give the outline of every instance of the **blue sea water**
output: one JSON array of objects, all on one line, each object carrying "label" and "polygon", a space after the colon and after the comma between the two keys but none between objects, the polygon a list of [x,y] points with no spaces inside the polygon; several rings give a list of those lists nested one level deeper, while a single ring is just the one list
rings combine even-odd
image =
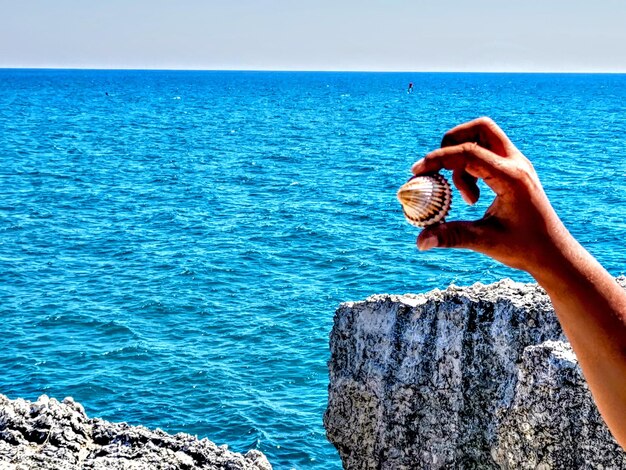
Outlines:
[{"label": "blue sea water", "polygon": [[[410,164],[439,145],[442,134],[454,125],[484,114],[494,118],[533,162],[554,205],[570,230],[616,276],[626,270],[626,75],[325,73],[0,70],[0,393],[34,400],[42,392],[60,399],[69,395],[83,403],[89,415],[206,437],[239,452],[259,447],[277,469],[338,469],[341,465],[335,449],[326,441],[322,421],[327,399],[328,338],[335,308],[343,301],[362,299],[374,293],[406,293],[497,280],[505,276],[528,282],[530,278],[471,252],[435,250],[424,254],[415,249],[416,230],[404,222],[394,190],[409,177]],[[484,186],[480,203],[468,208],[456,192],[449,219],[479,218],[493,197]],[[410,80],[416,91],[405,93]]]}]

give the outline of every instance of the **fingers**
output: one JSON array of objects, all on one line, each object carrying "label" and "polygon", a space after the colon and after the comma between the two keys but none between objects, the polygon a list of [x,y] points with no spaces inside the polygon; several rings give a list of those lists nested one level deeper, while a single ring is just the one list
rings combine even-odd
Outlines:
[{"label": "fingers", "polygon": [[453,172],[453,181],[455,185],[459,190],[465,202],[471,205],[475,204],[479,200],[480,191],[477,185],[477,178],[464,171],[458,170]]},{"label": "fingers", "polygon": [[456,126],[445,134],[440,147],[454,146],[468,142],[476,142],[482,147],[491,151],[500,156],[507,156],[508,151],[515,148],[511,141],[501,128],[491,119],[486,117],[482,117],[472,121]]},{"label": "fingers", "polygon": [[435,247],[458,248],[466,248],[478,251],[478,249],[484,241],[485,235],[485,230],[480,221],[472,222],[461,221],[463,222],[450,222],[427,227],[419,234],[417,241],[417,245],[420,251],[425,251]]},{"label": "fingers", "polygon": [[[483,179],[490,188],[497,194],[503,194],[510,188],[512,181],[509,171],[510,162],[496,155],[492,152],[474,143],[464,143],[464,144],[438,149],[430,153],[424,158],[413,165],[412,172],[417,175],[437,172],[442,169],[452,170],[456,172],[466,173],[472,177]],[[468,178],[467,186],[463,182],[460,186],[470,191],[470,199],[474,192],[472,185]],[[459,176],[453,181],[457,184]]]}]

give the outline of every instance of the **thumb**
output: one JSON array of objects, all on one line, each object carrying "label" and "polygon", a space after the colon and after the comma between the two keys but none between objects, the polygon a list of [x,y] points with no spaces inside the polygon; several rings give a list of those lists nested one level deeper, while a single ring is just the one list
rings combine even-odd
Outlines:
[{"label": "thumb", "polygon": [[425,251],[435,247],[476,249],[480,243],[483,235],[483,228],[476,222],[459,221],[461,222],[454,222],[444,223],[427,227],[419,235],[417,241],[417,245],[420,251]]}]

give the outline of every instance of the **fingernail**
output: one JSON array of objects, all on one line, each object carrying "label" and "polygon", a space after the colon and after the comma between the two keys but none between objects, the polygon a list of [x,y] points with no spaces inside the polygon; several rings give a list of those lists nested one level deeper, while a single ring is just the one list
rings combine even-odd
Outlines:
[{"label": "fingernail", "polygon": [[428,234],[421,239],[420,238],[418,245],[418,249],[421,251],[425,251],[438,246],[438,240],[435,234]]},{"label": "fingernail", "polygon": [[424,157],[413,164],[411,170],[414,173],[416,173],[416,169],[422,165],[424,161]]},{"label": "fingernail", "polygon": [[474,202],[467,196],[463,193],[461,193],[461,195],[463,199],[466,203],[470,205],[474,205]]}]

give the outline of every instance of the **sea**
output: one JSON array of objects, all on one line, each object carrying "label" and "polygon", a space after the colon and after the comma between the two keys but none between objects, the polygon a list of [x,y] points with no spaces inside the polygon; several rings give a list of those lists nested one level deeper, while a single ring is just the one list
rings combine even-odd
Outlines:
[{"label": "sea", "polygon": [[[533,279],[467,250],[416,250],[417,229],[405,223],[395,190],[409,178],[411,164],[438,146],[445,131],[458,124],[483,115],[493,117],[534,165],[558,214],[575,237],[615,276],[626,272],[626,74],[341,73],[299,72],[49,70],[3,69],[0,76],[0,394],[34,400],[42,394],[61,399],[69,395],[83,404],[89,416],[206,437],[239,452],[260,448],[276,469],[340,469],[340,458],[325,436],[322,419],[327,403],[329,337],[337,305],[381,293],[419,293],[456,284],[490,283],[506,277],[526,283]],[[448,220],[479,219],[494,197],[484,184],[479,204],[467,207],[456,190]]]}]

